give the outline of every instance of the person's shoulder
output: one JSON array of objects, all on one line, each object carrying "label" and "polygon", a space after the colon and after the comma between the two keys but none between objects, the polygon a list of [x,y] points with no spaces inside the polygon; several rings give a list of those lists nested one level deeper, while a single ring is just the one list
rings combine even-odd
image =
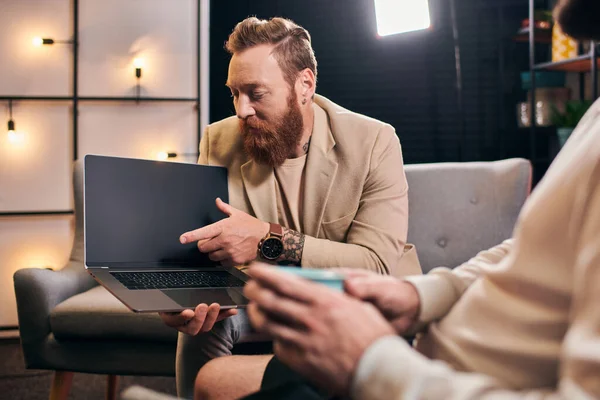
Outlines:
[{"label": "person's shoulder", "polygon": [[206,133],[210,136],[211,140],[218,140],[222,141],[226,140],[239,139],[240,133],[238,118],[235,115],[230,117],[226,118],[208,125]]},{"label": "person's shoulder", "polygon": [[390,126],[390,125],[376,119],[347,109],[337,104],[323,96],[315,95],[315,103],[325,110],[329,118],[331,123],[350,125],[357,125],[361,128],[381,129],[384,126]]},{"label": "person's shoulder", "polygon": [[210,124],[205,131],[202,139],[207,142],[208,155],[211,160],[222,164],[230,162],[232,157],[238,154],[243,154],[243,144],[239,126],[239,120],[235,115]]},{"label": "person's shoulder", "polygon": [[230,149],[239,145],[242,141],[241,136],[238,117],[232,116],[213,123],[208,126],[205,132],[210,143],[214,147]]},{"label": "person's shoulder", "polygon": [[341,106],[322,96],[316,96],[315,101],[327,114],[332,134],[338,143],[348,141],[352,142],[357,141],[365,144],[379,140],[390,141],[388,140],[397,139],[395,129],[389,124],[371,117],[351,111]]}]

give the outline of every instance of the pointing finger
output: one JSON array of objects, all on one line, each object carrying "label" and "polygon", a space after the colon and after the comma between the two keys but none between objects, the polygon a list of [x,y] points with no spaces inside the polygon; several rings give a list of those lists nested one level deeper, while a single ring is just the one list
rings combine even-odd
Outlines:
[{"label": "pointing finger", "polygon": [[218,209],[228,216],[230,216],[237,210],[233,207],[227,203],[223,202],[220,198],[216,198],[216,205]]},{"label": "pointing finger", "polygon": [[211,239],[221,234],[222,232],[222,227],[220,221],[192,231],[182,234],[179,241],[183,244],[194,242],[202,240]]}]

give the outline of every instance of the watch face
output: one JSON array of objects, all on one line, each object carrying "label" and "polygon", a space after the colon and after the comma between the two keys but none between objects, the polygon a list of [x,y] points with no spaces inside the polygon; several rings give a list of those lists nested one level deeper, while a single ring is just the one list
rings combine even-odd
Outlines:
[{"label": "watch face", "polygon": [[283,251],[283,244],[281,240],[277,238],[269,238],[263,241],[261,248],[261,253],[266,259],[273,260],[277,259],[281,255]]}]

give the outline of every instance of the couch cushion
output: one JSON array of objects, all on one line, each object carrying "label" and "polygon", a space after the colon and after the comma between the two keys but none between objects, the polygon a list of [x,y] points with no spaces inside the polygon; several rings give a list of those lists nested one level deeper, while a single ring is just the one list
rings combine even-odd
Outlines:
[{"label": "couch cushion", "polygon": [[131,311],[112,295],[103,286],[97,286],[87,291],[69,298],[55,307],[50,315],[50,323],[52,331],[57,340],[68,339],[125,340],[163,341],[177,342],[177,331],[164,325],[157,313],[135,313]]},{"label": "couch cushion", "polygon": [[466,261],[481,251],[492,247],[511,237],[519,212],[529,193],[531,185],[531,166],[528,160],[521,159],[509,159],[493,162],[438,163],[432,164],[406,165],[405,169],[409,188],[409,219],[408,242],[415,244],[423,274],[438,266],[455,267]]}]

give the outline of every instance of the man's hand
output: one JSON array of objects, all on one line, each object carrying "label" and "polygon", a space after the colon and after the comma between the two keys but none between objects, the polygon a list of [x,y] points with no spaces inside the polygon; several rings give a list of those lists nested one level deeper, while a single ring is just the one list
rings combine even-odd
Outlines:
[{"label": "man's hand", "polygon": [[275,354],[285,363],[317,385],[332,390],[336,394],[344,395],[348,393],[353,374],[364,351],[380,337],[395,334],[394,329],[372,305],[320,285],[270,267],[257,266],[249,270],[249,274],[253,279],[245,285],[244,293],[251,302],[248,307],[248,314],[251,322],[256,330],[273,336]]},{"label": "man's hand", "polygon": [[170,313],[160,312],[159,314],[165,324],[176,329],[181,332],[189,335],[194,336],[201,332],[207,332],[211,330],[216,322],[237,314],[237,309],[220,310],[219,304],[214,303],[209,306],[206,304],[200,304],[194,310],[188,309],[178,313]]},{"label": "man's hand", "polygon": [[361,270],[343,270],[345,277],[345,289],[347,293],[361,300],[372,303],[394,327],[399,335],[405,334],[416,322],[418,318],[420,306],[420,299],[418,293],[412,284],[390,276],[379,275],[373,272]]},{"label": "man's hand", "polygon": [[198,242],[198,247],[201,252],[208,253],[209,258],[226,266],[242,265],[256,259],[257,255],[258,244],[262,238],[266,236],[269,231],[269,223],[261,221],[233,207],[217,198],[216,203],[218,209],[230,217],[196,230],[184,233],[180,238],[181,243]]}]

